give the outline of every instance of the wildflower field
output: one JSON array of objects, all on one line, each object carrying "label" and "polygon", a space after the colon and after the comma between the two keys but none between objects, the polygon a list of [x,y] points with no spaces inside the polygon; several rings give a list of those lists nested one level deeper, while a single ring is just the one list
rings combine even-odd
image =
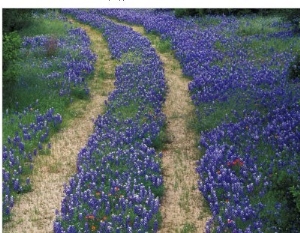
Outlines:
[{"label": "wildflower field", "polygon": [[[88,25],[104,36],[112,59],[116,62],[114,88],[105,101],[105,113],[94,118],[94,128],[85,145],[77,154],[76,171],[64,187],[63,200],[53,215],[53,229],[54,233],[67,232],[158,232],[164,220],[160,210],[165,192],[163,163],[165,136],[169,120],[164,112],[169,87],[165,76],[164,65],[148,37],[159,37],[163,48],[172,53],[179,62],[183,73],[190,82],[186,88],[193,104],[194,112],[191,122],[186,122],[197,134],[197,147],[201,155],[191,173],[198,173],[197,189],[209,207],[210,217],[204,229],[182,228],[181,232],[300,232],[300,113],[299,68],[300,44],[299,35],[293,31],[292,25],[276,15],[270,16],[251,15],[241,16],[212,16],[177,18],[172,10],[128,9],[63,9],[59,12],[49,11],[33,14],[33,18],[46,28],[48,24],[55,22],[56,28],[40,34],[38,28],[21,32],[20,58],[14,66],[22,68],[9,101],[4,98],[2,156],[2,213],[4,225],[15,217],[11,214],[17,198],[23,198],[20,194],[32,192],[30,177],[36,156],[49,153],[51,147],[50,138],[64,128],[73,116],[67,109],[79,100],[90,101],[89,82],[95,69],[96,54],[90,49],[90,38],[84,30],[69,21],[71,19],[82,24]],[[146,37],[132,29],[130,25],[140,25],[146,30]]]}]

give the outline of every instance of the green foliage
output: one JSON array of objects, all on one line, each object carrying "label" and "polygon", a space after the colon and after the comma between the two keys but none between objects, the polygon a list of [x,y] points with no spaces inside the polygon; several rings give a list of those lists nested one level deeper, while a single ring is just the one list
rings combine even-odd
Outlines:
[{"label": "green foliage", "polygon": [[32,10],[30,9],[3,9],[3,32],[6,33],[19,30],[29,26],[31,24],[32,20]]},{"label": "green foliage", "polygon": [[[235,122],[236,118],[232,110],[235,108],[236,112],[242,113],[244,108],[245,104],[242,100],[246,98],[246,94],[241,90],[236,89],[231,95],[232,96],[226,100],[228,101],[216,101],[213,103],[203,103],[199,104],[196,108],[196,112],[195,117],[191,118],[191,122],[190,123],[192,129],[193,127],[198,134],[202,132],[211,130],[215,128],[219,125],[225,122]],[[258,106],[255,106],[253,100],[251,103],[250,99],[247,104],[248,109],[256,109],[262,111],[265,109],[258,109]]]},{"label": "green foliage", "polygon": [[203,9],[175,9],[175,16],[179,18],[179,17],[190,16],[202,16],[204,11]]},{"label": "green foliage", "polygon": [[132,63],[138,65],[142,63],[142,56],[141,58],[142,54],[141,51],[137,51],[138,50],[134,51],[129,51],[126,53],[122,54],[121,59],[120,57],[120,62],[123,63]]},{"label": "green foliage", "polygon": [[160,53],[166,53],[170,51],[171,51],[171,43],[169,39],[165,39],[167,40],[160,40],[158,44],[157,43],[157,48]]},{"label": "green foliage", "polygon": [[297,177],[293,176],[286,171],[282,170],[277,170],[275,169],[273,173],[274,174],[270,174],[272,185],[270,189],[262,199],[261,201],[265,206],[260,213],[260,217],[268,220],[268,225],[266,231],[271,231],[273,226],[278,226],[281,232],[296,232],[295,229],[300,229],[300,209],[297,207],[300,207],[300,192]]},{"label": "green foliage", "polygon": [[[44,34],[48,34],[55,38],[62,36],[66,34],[67,29],[71,28],[71,25],[67,23],[60,20],[54,18],[52,19],[42,18],[44,17],[40,16],[39,17],[32,19],[32,23],[27,27],[22,29],[19,33],[23,36],[32,36]],[[55,14],[55,13],[56,12],[52,13]]]},{"label": "green foliage", "polygon": [[17,78],[19,71],[16,65],[16,61],[18,60],[19,51],[21,44],[21,39],[19,35],[15,32],[10,32],[3,35],[3,54],[2,58],[3,62],[2,64],[3,74],[3,98],[7,98],[11,94],[15,84],[17,80]]},{"label": "green foliage", "polygon": [[172,47],[170,39],[164,39],[166,40],[161,39],[158,33],[154,32],[147,33],[147,35],[148,38],[156,49],[161,53],[165,53],[172,52],[171,47]]},{"label": "green foliage", "polygon": [[[9,36],[9,46],[6,46],[8,43],[3,42],[3,110],[10,109],[18,111],[27,107],[33,103],[38,99],[40,104],[39,110],[43,112],[51,107],[55,108],[57,112],[63,113],[66,112],[64,119],[71,117],[66,108],[71,101],[66,98],[60,97],[55,82],[50,83],[41,78],[53,73],[54,71],[59,72],[63,72],[61,66],[61,57],[70,52],[63,49],[57,49],[57,38],[61,35],[66,35],[68,29],[72,26],[56,19],[50,20],[40,16],[33,20],[31,25],[17,33],[8,33],[8,35],[14,35],[13,40]],[[20,36],[17,35],[28,36],[45,35],[49,34],[50,39],[48,45],[46,45],[46,50],[27,50],[21,54],[21,50],[19,49],[21,42]],[[84,94],[81,91],[74,88],[71,94],[74,99],[83,99]],[[16,58],[14,64],[8,66],[9,71],[7,71],[7,77],[4,67],[7,67],[6,60],[12,62],[12,56]],[[45,56],[48,56],[49,67],[41,69],[45,60]],[[56,31],[49,31],[49,29],[59,29],[59,33]],[[7,85],[7,79],[14,85]],[[3,40],[6,40],[7,36],[3,36]],[[9,53],[10,49],[14,49],[13,52]],[[12,46],[10,41],[14,41]],[[15,105],[17,101],[19,105]]]},{"label": "green foliage", "polygon": [[276,17],[270,17],[262,16],[252,17],[246,16],[248,17],[244,17],[240,20],[240,24],[239,27],[237,31],[237,34],[241,36],[249,36],[258,34],[263,35],[276,32],[280,30],[280,27],[274,27],[270,26],[275,22],[278,22],[280,18]]},{"label": "green foliage", "polygon": [[196,227],[193,223],[187,223],[189,222],[185,223],[181,230],[180,229],[180,233],[193,233],[197,232],[197,228]]},{"label": "green foliage", "polygon": [[278,10],[274,9],[241,9],[227,8],[223,8],[197,9],[185,9],[181,8],[179,9],[175,9],[175,15],[176,17],[195,16],[214,15],[233,15],[240,16],[252,14],[257,14],[265,16],[266,15],[270,15],[274,14],[278,12]]},{"label": "green foliage", "polygon": [[167,129],[167,124],[165,123],[162,128],[158,135],[157,136],[153,141],[153,145],[152,146],[158,151],[163,150],[166,145],[166,144],[171,143],[171,139],[169,134],[168,136]]},{"label": "green foliage", "polygon": [[11,32],[3,35],[3,68],[4,72],[8,68],[10,61],[14,61],[17,59],[19,51],[21,44],[21,39],[19,35],[15,32]]},{"label": "green foliage", "polygon": [[300,208],[300,191],[298,182],[297,178],[293,176],[286,171],[282,170],[278,170],[273,173],[271,178],[272,182],[272,187],[266,195],[263,202],[266,204],[266,208],[261,212],[261,216],[268,219],[271,223],[269,227],[271,228],[274,225],[278,226],[282,232],[295,232],[294,229],[300,229]]},{"label": "green foliage", "polygon": [[73,87],[71,91],[71,96],[75,97],[77,99],[85,100],[89,100],[90,98],[90,96],[88,92],[86,92],[88,91],[78,87]]},{"label": "green foliage", "polygon": [[198,18],[195,18],[195,22],[201,27],[199,28],[205,29],[210,28],[212,26],[217,25],[221,23],[221,19],[218,18],[213,16],[205,15],[201,17],[197,19]]},{"label": "green foliage", "polygon": [[206,9],[205,12],[206,15],[245,15],[253,13],[257,13],[257,10],[255,9],[238,9],[225,8],[221,9]]},{"label": "green foliage", "polygon": [[298,211],[300,215],[300,186],[298,183],[297,186],[293,186],[289,188],[290,191],[292,195]]},{"label": "green foliage", "polygon": [[292,24],[293,28],[296,33],[300,33],[300,9],[283,9],[285,10],[281,10],[281,15],[282,15],[284,20],[290,22]]},{"label": "green foliage", "polygon": [[294,60],[290,65],[289,70],[289,79],[294,80],[300,80],[300,54],[297,54],[296,58]]},{"label": "green foliage", "polygon": [[[259,39],[252,40],[244,43],[243,47],[247,49],[251,49],[253,51],[252,58],[253,59],[257,61],[265,60],[266,58],[265,54],[269,52],[271,50],[275,50],[280,53],[282,53],[291,49],[292,47],[294,54],[300,53],[300,41],[298,37],[296,36],[288,38],[283,39],[281,38],[270,38],[266,36]],[[284,65],[283,62],[282,65]],[[273,67],[276,68],[278,67]]]}]

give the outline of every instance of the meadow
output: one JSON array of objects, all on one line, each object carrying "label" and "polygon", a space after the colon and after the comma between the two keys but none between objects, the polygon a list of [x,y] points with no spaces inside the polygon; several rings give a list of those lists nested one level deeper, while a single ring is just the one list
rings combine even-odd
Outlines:
[{"label": "meadow", "polygon": [[190,94],[196,109],[194,126],[200,134],[199,147],[203,154],[196,171],[200,174],[199,188],[208,202],[213,216],[206,226],[207,232],[298,232],[299,226],[299,107],[299,77],[290,78],[291,64],[299,52],[299,36],[294,34],[290,25],[275,17],[268,18],[245,16],[240,18],[227,16],[208,16],[201,18],[177,19],[172,13],[149,10],[98,10],[104,14],[134,24],[143,25],[148,32],[157,34],[170,43],[175,55],[180,62],[184,73],[192,79],[189,85]]},{"label": "meadow", "polygon": [[[11,98],[4,99],[3,104],[3,116],[2,147],[3,145],[2,158],[3,169],[2,194],[3,222],[8,221],[11,217],[10,213],[18,194],[31,191],[30,175],[33,168],[33,159],[39,154],[47,154],[51,146],[49,142],[49,138],[62,127],[60,126],[66,124],[68,119],[72,118],[72,112],[66,110],[70,104],[77,99],[89,99],[89,89],[87,85],[87,80],[93,71],[93,64],[96,58],[89,48],[90,42],[85,32],[79,28],[73,28],[66,23],[66,18],[51,13],[47,15],[35,15],[35,21],[32,26],[21,32],[22,38],[21,48],[19,52],[20,59],[15,65],[22,71],[19,76],[16,84],[11,94]],[[52,24],[52,28],[47,26]],[[47,28],[48,32],[43,28]],[[50,34],[52,30],[55,32]]]},{"label": "meadow", "polygon": [[[162,41],[157,48],[161,51],[171,51],[180,63],[183,73],[190,81],[187,87],[195,109],[192,120],[186,123],[198,134],[197,143],[201,157],[194,172],[199,174],[198,190],[203,194],[212,215],[206,225],[205,232],[299,232],[300,226],[300,156],[300,119],[299,64],[295,62],[300,52],[299,34],[295,34],[291,25],[278,16],[211,16],[176,18],[173,11],[120,9],[92,9],[88,10],[64,9],[59,14],[35,15],[37,22],[31,28],[21,31],[22,41],[20,52],[21,59],[15,64],[23,68],[10,99],[4,99],[3,120],[3,175],[2,189],[3,223],[10,220],[10,212],[18,194],[31,191],[29,176],[33,166],[34,157],[47,152],[50,147],[49,138],[72,118],[72,112],[65,110],[74,102],[81,100],[89,101],[89,90],[88,81],[93,72],[96,55],[89,49],[90,41],[85,31],[67,22],[67,17],[88,25],[102,33],[107,42],[112,58],[118,62],[115,72],[115,89],[107,97],[105,113],[94,120],[94,131],[83,148],[78,152],[76,172],[65,186],[64,197],[53,224],[53,232],[158,232],[163,220],[160,211],[161,199],[164,194],[164,180],[161,161],[167,119],[162,109],[168,92],[162,63],[152,46],[150,41],[128,27],[120,25],[110,19],[144,27],[149,37],[159,36]],[[192,227],[190,232],[198,232]]]}]

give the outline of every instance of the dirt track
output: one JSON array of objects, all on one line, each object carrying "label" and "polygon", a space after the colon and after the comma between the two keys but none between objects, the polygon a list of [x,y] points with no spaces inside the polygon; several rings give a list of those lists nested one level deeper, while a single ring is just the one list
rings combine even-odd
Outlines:
[{"label": "dirt track", "polygon": [[[188,122],[193,114],[193,106],[188,91],[188,86],[189,80],[183,76],[180,65],[171,52],[167,52],[161,53],[156,47],[160,40],[157,35],[154,39],[152,35],[152,44],[164,65],[165,79],[166,77],[168,88],[168,92],[163,112],[167,115],[167,131],[169,142],[163,152],[163,169],[165,192],[162,202],[161,210],[163,219],[160,233],[175,232],[195,232],[200,233],[205,231],[205,224],[209,217],[209,213],[204,206],[203,198],[198,188],[198,183],[199,178],[196,172],[196,163],[199,159],[199,153],[196,140],[199,138],[188,126]],[[135,31],[147,37],[143,27],[129,25]]]}]

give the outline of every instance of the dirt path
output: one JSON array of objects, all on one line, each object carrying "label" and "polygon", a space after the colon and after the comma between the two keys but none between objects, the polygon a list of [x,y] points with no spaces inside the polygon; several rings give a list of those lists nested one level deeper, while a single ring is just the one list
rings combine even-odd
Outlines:
[{"label": "dirt path", "polygon": [[164,109],[168,121],[167,130],[168,137],[170,141],[163,153],[163,164],[162,162],[164,176],[165,194],[162,201],[161,211],[163,219],[160,233],[175,232],[195,232],[200,233],[205,232],[205,226],[206,222],[209,218],[208,208],[204,206],[204,201],[197,184],[199,177],[195,171],[196,163],[199,159],[199,153],[197,146],[198,135],[188,127],[188,121],[193,114],[193,106],[188,91],[188,86],[189,80],[183,76],[180,65],[171,52],[160,53],[158,48],[160,41],[158,36],[150,35],[146,35],[145,31],[143,27],[130,25],[135,31],[147,37],[151,40],[152,44],[160,58],[164,64],[165,77],[167,81],[168,91]]},{"label": "dirt path", "polygon": [[63,184],[68,182],[69,177],[73,175],[76,171],[76,159],[80,149],[86,144],[88,137],[93,132],[93,123],[92,119],[96,119],[98,115],[102,113],[104,109],[104,102],[107,98],[108,93],[113,89],[115,62],[110,59],[110,54],[106,43],[100,33],[84,25],[79,25],[86,30],[91,39],[93,52],[97,53],[98,57],[95,67],[95,78],[90,82],[91,92],[91,102],[82,101],[78,102],[69,109],[77,117],[68,124],[69,126],[65,128],[51,139],[51,155],[41,155],[36,158],[34,162],[34,169],[31,178],[33,191],[22,195],[20,199],[15,205],[12,211],[13,216],[11,221],[3,226],[3,232],[9,232],[14,233],[18,232],[39,233],[53,232],[53,224],[56,209],[60,210],[60,206],[63,196]]}]

